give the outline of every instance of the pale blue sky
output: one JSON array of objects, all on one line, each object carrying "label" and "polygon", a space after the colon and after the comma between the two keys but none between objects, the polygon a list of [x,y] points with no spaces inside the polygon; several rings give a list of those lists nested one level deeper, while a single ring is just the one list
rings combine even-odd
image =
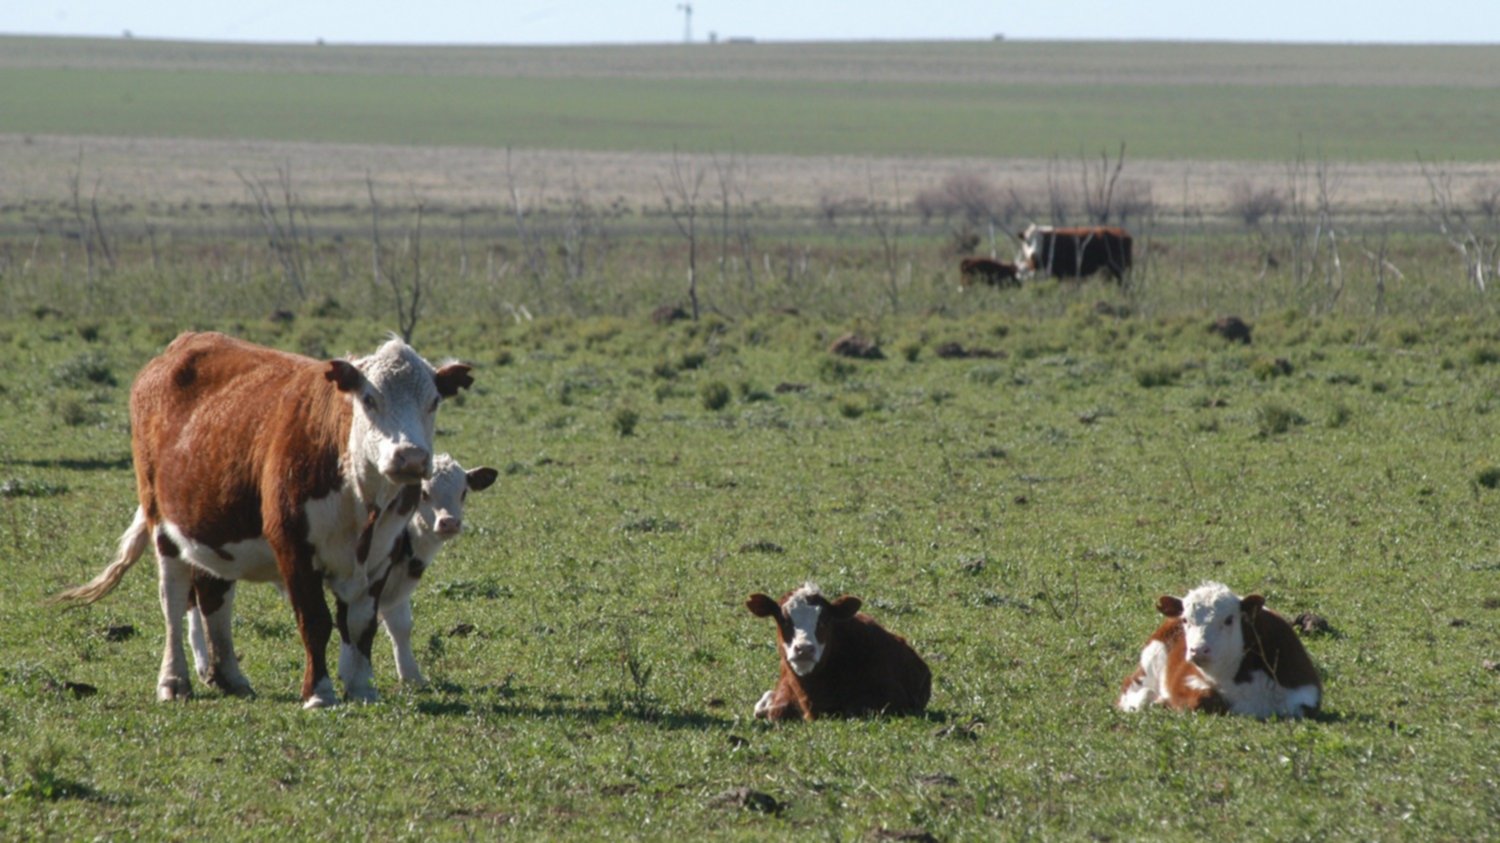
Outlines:
[{"label": "pale blue sky", "polygon": [[[1016,39],[1140,39],[1421,43],[1500,43],[1500,5],[1494,0],[1246,0],[1231,2],[1195,0],[1032,0],[1024,3],[993,0],[699,0],[693,2],[692,35],[699,42],[711,33],[768,40],[839,40],[988,38],[997,32]],[[223,41],[366,43],[520,44],[678,42],[684,37],[684,16],[675,0],[237,0],[3,0],[0,4],[0,33],[117,36],[127,29],[137,37]]]}]

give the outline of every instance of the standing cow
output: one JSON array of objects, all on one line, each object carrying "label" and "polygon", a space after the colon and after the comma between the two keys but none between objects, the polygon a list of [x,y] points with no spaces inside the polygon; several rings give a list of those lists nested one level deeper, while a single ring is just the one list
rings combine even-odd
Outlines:
[{"label": "standing cow", "polygon": [[1018,235],[1022,245],[1017,261],[1028,274],[1039,272],[1060,279],[1073,279],[1087,277],[1102,269],[1106,271],[1119,283],[1124,283],[1125,273],[1132,267],[1132,236],[1120,227],[1082,227],[1060,228],[1032,224]]},{"label": "standing cow", "polygon": [[156,552],[166,639],[157,690],[159,700],[181,699],[192,693],[182,631],[184,614],[193,603],[203,612],[213,661],[209,683],[235,696],[254,693],[238,664],[229,634],[236,581],[274,566],[292,605],[306,653],[301,695],[305,709],[330,706],[338,702],[327,668],[326,650],[335,622],[322,593],[325,587],[335,595],[341,646],[338,672],[348,699],[375,700],[370,657],[378,601],[394,545],[419,503],[422,481],[431,474],[435,417],[440,401],[472,383],[469,366],[455,363],[436,369],[403,342],[393,338],[366,358],[322,361],[277,351],[215,333],[185,333],[140,372],[131,391],[130,410],[139,506],[112,563],[89,583],[58,595],[65,602],[95,602],[114,588],[151,542]]}]

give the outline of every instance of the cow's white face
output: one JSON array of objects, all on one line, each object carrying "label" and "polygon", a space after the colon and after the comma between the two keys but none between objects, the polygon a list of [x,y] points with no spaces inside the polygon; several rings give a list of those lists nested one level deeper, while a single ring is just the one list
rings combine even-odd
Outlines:
[{"label": "cow's white face", "polygon": [[819,587],[811,582],[784,597],[780,604],[763,594],[753,594],[746,604],[752,613],[758,616],[774,618],[778,624],[778,638],[786,663],[797,676],[801,677],[813,672],[827,655],[830,624],[854,617],[862,603],[856,597],[844,596],[830,603],[821,593]]},{"label": "cow's white face", "polygon": [[434,458],[432,476],[423,482],[421,499],[412,520],[419,538],[434,537],[443,541],[458,536],[462,529],[465,499],[469,490],[480,491],[491,486],[499,474],[493,468],[478,468],[468,472],[447,454],[439,454]]},{"label": "cow's white face", "polygon": [[419,483],[432,474],[432,445],[436,413],[442,397],[454,395],[459,387],[468,385],[468,367],[456,364],[437,371],[406,344],[393,338],[371,355],[352,361],[331,361],[328,376],[354,403],[348,455],[353,465],[371,468],[390,482],[403,485]]},{"label": "cow's white face", "polygon": [[1202,585],[1187,594],[1181,601],[1187,658],[1212,678],[1222,683],[1231,680],[1238,669],[1245,653],[1241,599],[1222,584],[1210,582]]},{"label": "cow's white face", "polygon": [[1019,270],[1023,272],[1029,271],[1032,266],[1032,260],[1037,252],[1037,234],[1041,229],[1035,224],[1030,224],[1020,235],[1021,246],[1015,257],[1015,262]]},{"label": "cow's white face", "polygon": [[809,600],[811,594],[805,586],[790,596],[782,606],[789,628],[790,636],[783,635],[782,646],[788,664],[798,676],[805,676],[815,668],[821,659],[825,648],[818,635],[820,617],[824,607]]}]

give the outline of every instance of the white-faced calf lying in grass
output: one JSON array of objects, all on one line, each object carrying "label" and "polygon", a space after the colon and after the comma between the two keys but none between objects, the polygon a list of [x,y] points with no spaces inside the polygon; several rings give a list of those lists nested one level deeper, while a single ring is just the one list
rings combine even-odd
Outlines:
[{"label": "white-faced calf lying in grass", "polygon": [[[432,476],[423,482],[420,500],[406,528],[395,542],[388,574],[378,602],[378,619],[392,641],[398,677],[401,682],[412,685],[425,685],[425,680],[415,660],[411,645],[412,614],[411,597],[423,574],[432,564],[444,544],[461,533],[467,492],[488,489],[498,477],[496,469],[485,467],[466,470],[446,453],[434,456]],[[208,682],[213,663],[201,613],[195,601],[188,613],[188,634],[197,671],[203,680]],[[285,592],[273,566],[246,578],[272,581]]]},{"label": "white-faced calf lying in grass", "polygon": [[1239,714],[1257,717],[1301,717],[1317,713],[1321,703],[1321,681],[1312,660],[1290,624],[1280,615],[1264,607],[1262,595],[1237,596],[1221,583],[1207,582],[1182,597],[1161,596],[1156,609],[1166,617],[1142,650],[1139,667],[1125,680],[1117,705],[1123,711],[1137,711],[1153,703],[1176,710]]},{"label": "white-faced calf lying in grass", "polygon": [[930,697],[931,678],[929,668],[904,639],[887,631],[867,615],[858,612],[862,601],[846,595],[830,602],[814,584],[808,583],[777,601],[764,594],[752,594],[745,604],[752,614],[777,621],[781,672],[776,688],[765,693],[754,707],[755,717],[773,720],[800,718],[810,721],[828,715],[854,716],[877,713],[912,714],[923,711]]}]

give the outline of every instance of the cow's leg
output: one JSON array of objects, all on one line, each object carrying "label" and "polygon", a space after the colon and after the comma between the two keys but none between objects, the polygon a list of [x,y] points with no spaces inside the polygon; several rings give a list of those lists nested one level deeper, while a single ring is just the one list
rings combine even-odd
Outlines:
[{"label": "cow's leg", "polygon": [[402,683],[417,686],[425,685],[426,681],[414,657],[411,642],[411,633],[413,622],[410,597],[407,596],[382,606],[380,610],[380,620],[392,643],[398,678]]},{"label": "cow's leg", "polygon": [[346,698],[353,701],[372,702],[379,698],[373,683],[373,671],[371,653],[374,635],[378,626],[376,608],[378,594],[372,595],[367,588],[360,587],[357,592],[348,595],[348,599],[339,592],[348,590],[335,587],[335,594],[337,601],[337,620],[341,638],[341,647],[339,661],[339,676],[343,684]]},{"label": "cow's leg", "polygon": [[191,598],[192,578],[188,564],[175,555],[176,548],[164,534],[158,533],[157,547],[160,602],[165,622],[166,634],[157,688],[157,699],[163,701],[185,699],[191,696],[191,684],[184,644],[183,619]]},{"label": "cow's leg", "polygon": [[301,692],[304,710],[336,706],[339,701],[327,669],[326,649],[333,627],[333,621],[323,595],[323,576],[312,569],[310,561],[303,559],[292,565],[280,564],[288,598],[292,604],[305,650],[305,669]]},{"label": "cow's leg", "polygon": [[[236,583],[198,571],[194,577],[195,606],[189,613],[189,638],[192,644],[200,678],[206,683],[229,695],[243,697],[254,696],[254,690],[240,669],[232,638],[232,616]],[[206,652],[200,653],[206,631]],[[195,622],[202,627],[194,634]]]}]

